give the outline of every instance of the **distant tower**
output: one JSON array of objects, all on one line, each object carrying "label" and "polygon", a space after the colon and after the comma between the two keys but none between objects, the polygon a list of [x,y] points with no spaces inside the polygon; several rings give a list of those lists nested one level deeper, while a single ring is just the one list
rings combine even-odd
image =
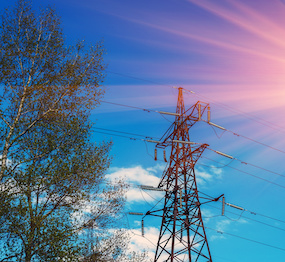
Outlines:
[{"label": "distant tower", "polygon": [[208,105],[202,102],[198,102],[185,112],[182,87],[177,89],[179,90],[175,122],[165,134],[161,143],[157,144],[157,148],[164,148],[171,144],[171,152],[168,167],[164,173],[158,187],[165,190],[165,200],[163,209],[148,212],[147,215],[162,216],[161,226],[154,261],[162,262],[167,261],[212,262],[210,251],[201,214],[200,204],[198,193],[194,167],[200,156],[208,145],[195,143],[191,142],[189,136],[189,130],[196,122],[201,120],[201,117],[208,107],[208,122],[210,113]]}]

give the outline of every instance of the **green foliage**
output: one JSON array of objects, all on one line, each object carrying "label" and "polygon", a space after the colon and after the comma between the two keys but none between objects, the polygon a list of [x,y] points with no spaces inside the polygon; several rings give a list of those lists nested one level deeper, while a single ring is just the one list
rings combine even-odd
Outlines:
[{"label": "green foliage", "polygon": [[[111,143],[94,144],[89,140],[91,124],[87,121],[90,110],[97,106],[104,91],[101,87],[104,76],[103,48],[101,42],[87,49],[82,42],[73,47],[66,47],[59,19],[52,8],[45,9],[39,14],[32,10],[30,1],[20,0],[13,9],[5,11],[1,17],[0,40],[0,151],[1,159],[0,182],[0,261],[77,261],[83,251],[78,229],[82,228],[86,214],[82,210],[87,204],[108,201],[107,195],[94,194],[102,182],[110,161],[108,155]],[[109,210],[115,217],[123,205],[123,190],[119,189],[107,193],[113,195]],[[108,221],[110,216],[105,216],[95,207],[89,215],[95,218],[102,225]],[[76,219],[76,214],[80,214],[80,218]]]},{"label": "green foliage", "polygon": [[129,232],[123,229],[119,229],[112,232],[109,237],[102,240],[95,246],[94,251],[84,258],[83,262],[150,262],[146,252],[129,252],[128,247],[131,238]]}]

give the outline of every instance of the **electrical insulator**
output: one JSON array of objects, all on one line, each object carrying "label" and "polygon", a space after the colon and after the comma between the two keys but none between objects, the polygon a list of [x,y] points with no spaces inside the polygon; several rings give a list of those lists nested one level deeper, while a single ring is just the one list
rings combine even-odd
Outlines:
[{"label": "electrical insulator", "polygon": [[232,159],[235,158],[227,154],[223,153],[219,151],[213,151],[216,152],[218,154],[219,154],[228,158]]},{"label": "electrical insulator", "polygon": [[244,210],[244,208],[237,206],[229,203],[225,203],[229,206],[240,210]]},{"label": "electrical insulator", "polygon": [[224,216],[225,206],[225,197],[223,197],[222,200],[222,216]]},{"label": "electrical insulator", "polygon": [[198,121],[201,121],[201,105],[199,102],[198,107]]},{"label": "electrical insulator", "polygon": [[164,161],[167,162],[166,153],[165,149],[163,152]]},{"label": "electrical insulator", "polygon": [[208,106],[207,118],[207,122],[210,122],[210,106]]},{"label": "electrical insulator", "polygon": [[142,236],[144,237],[144,220],[142,220],[141,223]]},{"label": "electrical insulator", "polygon": [[155,152],[154,159],[156,162],[157,160],[157,149],[155,149],[155,150],[154,154]]}]

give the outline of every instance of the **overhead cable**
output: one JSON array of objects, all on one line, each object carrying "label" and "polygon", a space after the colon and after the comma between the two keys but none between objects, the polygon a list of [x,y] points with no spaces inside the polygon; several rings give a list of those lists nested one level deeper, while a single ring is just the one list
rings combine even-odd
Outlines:
[{"label": "overhead cable", "polygon": [[[257,223],[271,227],[282,231],[285,231],[285,229],[280,227],[275,226],[261,221],[253,219],[249,217],[242,215],[241,217],[245,219],[250,220]],[[230,211],[226,211],[226,213],[228,213],[238,216],[239,216],[241,215]],[[208,206],[212,208],[219,209],[220,209],[220,208],[213,206],[209,204],[205,204]],[[231,219],[227,217],[228,216],[224,216],[226,217],[229,219]],[[246,211],[245,209],[244,211]]]},{"label": "overhead cable", "polygon": [[225,157],[238,161],[243,164],[251,166],[262,170],[279,176],[284,177],[285,177],[285,175],[281,174],[276,172],[259,166],[239,159],[227,154],[221,152],[210,148],[208,146],[207,149],[216,153]]},{"label": "overhead cable", "polygon": [[[206,148],[218,154],[237,161],[241,162],[242,164],[249,165],[267,172],[283,177],[285,177],[285,175],[283,175],[274,171],[272,171],[256,165],[240,160],[234,157],[219,151],[211,149],[212,148]],[[116,134],[112,134],[104,132],[97,131],[93,130],[93,132],[100,133],[108,135],[112,135],[120,137],[127,138],[131,140],[135,140],[153,143],[160,143],[160,141],[148,139],[139,138],[122,135]],[[230,168],[238,171],[256,178],[272,184],[280,187],[285,188],[285,186],[279,184],[269,180],[263,178],[245,171],[229,166],[228,167]],[[203,157],[204,158],[208,159],[217,163],[222,164],[222,163],[216,161],[209,158]],[[173,142],[182,143],[187,141],[183,141],[173,140]],[[191,144],[201,144],[199,143],[191,142]],[[112,130],[112,132],[116,132],[118,131]],[[167,142],[171,142],[171,139],[170,141]]]},{"label": "overhead cable", "polygon": [[209,101],[213,104],[215,104],[224,108],[228,109],[228,110],[239,114],[246,118],[256,122],[262,125],[266,126],[275,130],[285,132],[284,127],[280,126],[268,121],[258,117],[254,116],[252,116],[248,113],[244,112],[241,110],[239,110],[227,105],[209,98],[208,97],[197,93],[187,89],[183,88],[185,91],[195,95],[195,96],[200,97]]},{"label": "overhead cable", "polygon": [[[258,123],[273,129],[284,132],[284,127],[277,125],[261,118],[254,116],[249,116],[249,114],[222,103],[209,98],[191,90],[184,88],[183,89],[184,91],[206,99],[209,101],[213,102],[212,103],[227,109],[230,111],[236,112],[237,113],[248,119],[252,120]],[[132,76],[125,74],[119,73],[112,71],[106,70],[107,72],[125,77],[134,79],[142,81],[151,83],[153,84],[165,86],[174,88],[173,87],[173,86],[145,79]]]},{"label": "overhead cable", "polygon": [[218,232],[216,233],[224,234],[238,238],[252,242],[262,245],[276,249],[283,251],[285,251],[285,249],[283,248],[272,245],[270,245],[266,243],[262,242],[247,238],[240,236],[230,233],[223,231],[222,231],[208,227],[205,226],[205,228],[212,230]]},{"label": "overhead cable", "polygon": [[[279,187],[284,188],[285,188],[285,186],[274,182],[263,178],[253,174],[239,169],[228,165],[225,165],[225,167],[227,167],[237,171],[253,177],[264,181]],[[222,163],[209,158],[203,156],[202,158],[204,158],[212,161],[219,164],[224,164]],[[222,167],[216,167],[219,168],[224,168]]]},{"label": "overhead cable", "polygon": [[[254,139],[248,137],[237,133],[229,129],[223,127],[212,122],[207,122],[209,121],[202,120],[202,121],[207,123],[210,125],[220,129],[227,132],[231,133],[236,136],[239,137],[241,137],[250,141],[258,144],[269,148],[276,151],[283,153],[285,153],[285,151],[269,145]],[[171,112],[167,112],[163,111],[149,109],[133,106],[117,103],[101,100],[101,102],[115,105],[120,106],[136,109],[141,110],[148,112],[152,112],[161,114],[162,115],[171,115],[175,116],[179,115],[179,114]]]},{"label": "overhead cable", "polygon": [[278,151],[282,153],[285,153],[285,151],[274,147],[259,141],[253,139],[243,135],[237,133],[228,129],[218,125],[211,122],[208,122],[204,120],[202,120],[202,121],[207,123],[212,126],[216,127],[224,131],[230,132],[231,133],[236,136],[241,137],[245,139],[249,140],[255,143],[259,144],[263,146],[265,146],[271,149]]}]

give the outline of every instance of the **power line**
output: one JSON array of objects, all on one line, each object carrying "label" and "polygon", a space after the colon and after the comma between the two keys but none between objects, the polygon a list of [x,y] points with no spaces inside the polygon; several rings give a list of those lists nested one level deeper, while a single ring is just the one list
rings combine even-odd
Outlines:
[{"label": "power line", "polygon": [[113,134],[105,132],[98,131],[92,130],[92,132],[104,134],[114,136],[120,137],[127,138],[131,140],[139,140],[144,141],[146,140],[138,138],[127,136],[117,134]]},{"label": "power line", "polygon": [[[243,218],[265,225],[279,230],[284,231],[285,231],[285,229],[280,227],[274,226],[270,224],[257,220],[247,217],[243,215],[238,214],[230,211],[225,211],[228,213],[233,214],[239,216],[240,216],[239,219],[242,217]],[[220,209],[217,207],[215,207],[209,204],[206,204],[206,205],[212,207],[210,208]],[[231,220],[231,219],[226,216],[225,217],[227,218]],[[248,210],[243,210],[246,211]],[[284,220],[283,222],[285,223]],[[221,214],[220,216],[222,216]]]},{"label": "power line", "polygon": [[[285,221],[278,219],[265,215],[254,212],[244,208],[242,208],[232,204],[227,203],[225,204],[231,207],[237,208],[243,211],[244,212],[249,212],[250,214],[262,216],[276,221],[281,222],[285,224]],[[157,191],[156,188],[155,188],[151,186],[144,186],[134,185],[134,187],[141,189],[139,190],[144,190],[145,194],[146,192],[152,199],[157,201],[157,202],[153,208],[152,206],[152,209],[159,203],[165,198],[163,197],[159,200],[153,197],[149,194],[147,192],[146,190],[152,190]],[[268,226],[285,231],[285,229],[279,227],[273,226],[269,224],[250,218],[243,215],[242,217]],[[212,199],[214,199],[215,198],[211,196],[202,192],[198,192]],[[204,203],[207,205],[211,207],[216,209],[220,209],[221,208],[215,207],[207,203]],[[240,216],[242,215],[229,211],[226,212],[229,213]],[[220,200],[215,200],[218,202],[224,203]],[[149,202],[144,198],[144,199],[149,205]],[[221,215],[216,215],[218,216],[214,216],[212,217],[223,216]],[[206,217],[209,218],[213,218],[211,217]],[[162,191],[164,190],[160,190],[158,191]]]},{"label": "power line", "polygon": [[[285,154],[285,151],[269,145],[254,139],[248,137],[237,133],[231,130],[206,121],[203,122],[205,122],[212,126],[213,126],[217,127],[221,129],[225,132],[226,131],[238,137],[241,137],[245,139],[263,146],[267,147],[271,149]],[[163,115],[163,114],[170,115],[174,115],[172,116],[178,115],[175,113],[167,112],[156,110],[149,109],[133,106],[117,103],[101,100],[101,102],[115,105],[124,107],[131,108],[148,112],[151,112],[158,113],[162,116],[168,121]],[[218,136],[217,133],[216,135]]]},{"label": "power line", "polygon": [[240,163],[254,167],[270,173],[283,177],[285,177],[285,175],[283,175],[274,171],[267,169],[251,163],[247,162],[244,161],[229,155],[216,150],[212,149],[208,147],[207,148],[207,149],[214,152],[218,154],[229,158],[240,162]]},{"label": "power line", "polygon": [[[285,188],[285,186],[279,184],[269,180],[263,178],[258,176],[242,170],[236,168],[231,166],[224,166],[240,172],[245,174],[256,178],[264,181],[277,186],[283,188]],[[224,164],[222,163],[209,158],[203,156],[203,158],[207,159],[219,164]],[[224,168],[222,167],[215,167],[218,168]]]},{"label": "power line", "polygon": [[252,242],[262,245],[276,249],[283,251],[285,251],[285,249],[283,248],[271,245],[258,241],[251,239],[240,236],[230,233],[222,231],[208,227],[205,226],[205,228],[215,231],[218,233],[223,234],[229,235],[234,237],[238,238]]},{"label": "power line", "polygon": [[133,76],[132,76],[125,74],[114,72],[115,71],[106,70],[106,72],[117,75],[122,76],[124,77],[133,79],[142,81],[154,84],[163,86],[172,87],[172,86],[165,84],[164,84],[150,80],[145,79]]},{"label": "power line", "polygon": [[166,115],[179,116],[179,114],[177,113],[162,111],[150,109],[143,108],[135,106],[126,105],[124,104],[111,102],[103,100],[100,101],[100,102],[114,105],[119,106],[130,108],[136,109],[148,112],[153,112],[158,113],[162,115],[164,114]]},{"label": "power line", "polygon": [[243,135],[238,134],[230,130],[227,129],[225,130],[231,133],[236,136],[241,137],[243,138],[251,141],[261,145],[264,146],[265,146],[276,151],[278,151],[282,153],[285,153],[285,151],[269,145],[264,143],[250,138]]},{"label": "power line", "polygon": [[[120,137],[128,138],[132,140],[138,140],[153,143],[158,144],[162,141],[157,140],[147,139],[149,138],[145,136],[146,139],[131,137],[132,136],[127,136],[115,134],[112,134],[105,132],[98,131],[92,130],[92,132],[100,133],[104,134],[117,136]],[[191,144],[202,145],[202,143],[190,142],[179,140],[168,140],[164,142],[166,142],[173,143],[171,142],[178,143]],[[110,130],[110,132],[114,132],[115,133],[119,131],[114,130]],[[133,135],[141,136],[142,135],[134,134]],[[121,133],[120,130],[119,132]]]},{"label": "power line", "polygon": [[[253,239],[246,238],[242,236],[237,235],[223,231],[222,231],[205,226],[205,228],[215,231],[220,234],[224,234],[238,238],[258,244],[273,248],[278,249],[282,251],[285,251],[285,249],[283,248],[272,245],[267,244]],[[280,230],[285,231],[285,229],[271,225],[267,223],[253,219],[248,217],[242,216],[244,218],[261,224],[264,225]],[[274,220],[285,223],[285,221],[280,220],[275,218],[260,214],[245,209],[243,210],[249,212],[252,214],[257,214]],[[226,212],[236,215],[239,215],[235,213],[230,211],[229,211]],[[211,205],[207,204],[209,206],[216,209],[220,209]],[[160,202],[163,198],[162,199],[158,201],[158,202],[155,206]],[[208,196],[207,194],[204,195]],[[219,202],[221,202],[220,200]]]},{"label": "power line", "polygon": [[[266,218],[269,219],[279,222],[284,223],[285,225],[285,221],[283,220],[282,220],[269,216],[259,213],[243,208],[243,210],[253,215],[258,215]],[[212,198],[213,197],[202,192],[199,192],[199,193],[207,196],[208,197]],[[219,202],[223,203],[222,201],[218,200],[216,201]],[[213,206],[212,206],[210,207],[217,208]],[[209,205],[208,203],[207,205]]]},{"label": "power line", "polygon": [[[267,169],[251,163],[247,162],[244,161],[221,152],[210,148],[206,148],[209,150],[219,154],[223,156],[228,157],[231,159],[236,160],[242,163],[242,164],[249,165],[253,167],[257,168],[270,173],[283,177],[285,177],[285,175],[283,175],[274,171]],[[117,133],[130,134],[130,135],[139,136],[146,138],[147,139],[141,139],[133,137],[120,135],[114,134],[110,134],[105,132],[95,131],[93,132],[101,133],[109,135],[113,135],[121,137],[128,138],[132,140],[139,140],[147,142],[154,142],[152,141],[147,140],[152,137],[146,137],[148,136],[132,133],[125,132],[114,130],[101,128],[97,128],[95,129],[99,129]],[[268,181],[270,180],[263,179],[263,180]],[[214,161],[215,160],[209,159],[210,160]],[[155,141],[158,142],[160,141]],[[157,137],[156,139],[158,139]],[[254,176],[253,174],[252,176]]]},{"label": "power line", "polygon": [[[254,167],[273,174],[283,177],[285,177],[285,175],[283,175],[279,173],[264,168],[238,159],[230,156],[218,151],[208,148],[206,148],[214,152],[224,156],[229,157],[234,160],[236,160],[246,165],[250,165]],[[256,178],[264,181],[269,183],[280,187],[285,188],[285,186],[279,184],[269,180],[263,178],[245,171],[229,166],[228,167],[230,168],[240,172]],[[106,133],[107,132],[94,131],[92,132],[100,133],[108,135],[112,135],[120,137],[127,138],[131,140],[137,140],[147,142],[157,143],[158,141],[133,137],[123,135]],[[210,160],[219,164],[224,164],[209,158],[203,156],[203,158]],[[118,131],[112,130],[112,132],[116,132]],[[141,136],[143,135],[140,135],[136,134],[136,135]]]},{"label": "power line", "polygon": [[143,137],[149,139],[160,139],[157,137],[152,137],[139,134],[126,132],[122,131],[115,130],[103,128],[96,127],[92,127],[92,129],[105,130],[103,131],[114,132],[124,134],[136,136]]},{"label": "power line", "polygon": [[[202,120],[200,120],[210,125],[213,129],[213,130],[218,138],[221,138],[224,132],[229,132],[236,136],[241,137],[248,140],[256,143],[267,147],[274,150],[278,151],[282,153],[285,153],[285,151],[269,145],[264,143],[248,137],[237,133],[233,131],[228,129],[221,126],[208,121]],[[218,136],[218,135],[213,127],[216,127],[222,130],[224,130],[223,131],[222,135]]]},{"label": "power line", "polygon": [[280,126],[277,125],[273,123],[263,119],[256,116],[252,116],[248,113],[241,111],[243,110],[236,109],[232,107],[222,103],[214,100],[202,95],[187,89],[183,88],[183,90],[195,95],[195,96],[200,97],[209,101],[211,101],[212,104],[215,104],[224,108],[228,109],[228,110],[239,114],[246,118],[256,122],[262,125],[266,126],[275,130],[284,132],[284,127]]},{"label": "power line", "polygon": [[156,247],[156,244],[155,244],[149,239],[144,235],[144,236],[137,234],[136,234],[130,226],[129,220],[127,214],[128,213],[124,213],[125,216],[127,220],[128,227],[131,233],[135,236],[143,237],[147,240],[154,246]]},{"label": "power line", "polygon": [[130,108],[135,109],[142,110],[148,112],[156,112],[155,110],[147,109],[134,106],[127,105],[119,103],[110,102],[108,101],[100,100],[100,102],[114,105],[119,106]]},{"label": "power line", "polygon": [[[237,133],[228,129],[215,124],[210,122],[208,122],[204,120],[201,121],[208,123],[206,124],[209,124],[212,128],[213,126],[223,130],[223,132],[227,132],[231,133],[236,136],[241,137],[243,138],[251,141],[274,150],[278,151],[282,153],[285,153],[285,151],[269,145],[264,143],[248,137]],[[214,128],[213,129],[218,138],[221,138],[221,136],[218,136]]]},{"label": "power line", "polygon": [[[184,91],[188,92],[204,99],[204,98],[212,102],[212,103],[227,109],[230,111],[237,113],[248,119],[252,120],[258,123],[273,129],[284,132],[284,127],[280,126],[268,121],[256,116],[250,116],[250,114],[242,111],[243,110],[236,109],[232,107],[222,103],[209,98],[191,90],[190,90],[183,88]],[[132,76],[129,75],[106,70],[107,72],[125,77],[134,79],[150,83],[169,87],[173,87],[172,86],[149,80]]]}]

